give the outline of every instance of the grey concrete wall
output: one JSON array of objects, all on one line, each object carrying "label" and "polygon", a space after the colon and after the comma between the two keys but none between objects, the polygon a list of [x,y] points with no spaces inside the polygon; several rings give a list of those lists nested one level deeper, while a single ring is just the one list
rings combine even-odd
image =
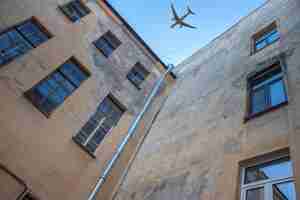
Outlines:
[{"label": "grey concrete wall", "polygon": [[[299,0],[271,0],[245,18],[179,65],[176,70],[179,79],[166,104],[153,127],[118,194],[116,199],[121,200],[226,200],[239,199],[239,162],[260,155],[289,147],[294,164],[297,191],[300,191],[299,160],[299,127],[299,105],[300,51],[300,11]],[[290,104],[244,123],[247,96],[246,79],[248,74],[267,67],[278,59],[283,59],[286,70],[286,82]],[[251,36],[274,21],[277,22],[281,37],[280,41],[251,56]]]}]

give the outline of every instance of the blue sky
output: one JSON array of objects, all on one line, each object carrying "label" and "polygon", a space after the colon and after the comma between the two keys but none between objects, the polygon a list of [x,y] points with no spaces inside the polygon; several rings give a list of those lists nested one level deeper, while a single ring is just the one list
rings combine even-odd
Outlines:
[{"label": "blue sky", "polygon": [[181,15],[186,11],[186,7],[188,4],[197,15],[195,16],[190,16],[186,21],[199,28],[195,30],[191,29],[170,29],[172,15],[171,14],[170,6],[171,0],[109,0],[109,1],[147,43],[160,57],[165,63],[177,64],[194,53],[194,52],[208,43],[213,39],[250,12],[261,5],[266,0],[181,0],[172,0],[174,3],[179,15]]}]

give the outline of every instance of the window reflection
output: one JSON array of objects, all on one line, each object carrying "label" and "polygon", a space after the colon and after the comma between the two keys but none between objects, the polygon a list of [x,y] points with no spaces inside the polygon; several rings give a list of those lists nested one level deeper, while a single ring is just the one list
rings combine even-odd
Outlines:
[{"label": "window reflection", "polygon": [[296,196],[295,185],[293,182],[285,182],[287,183],[282,183],[274,185],[273,186],[273,200],[296,200]]},{"label": "window reflection", "polygon": [[261,188],[257,188],[248,190],[246,194],[246,200],[264,200],[264,189],[262,186]]},{"label": "window reflection", "polygon": [[288,159],[290,158],[285,158],[278,160],[274,161],[264,164],[253,167],[246,168],[245,179],[245,184],[247,184],[258,181],[269,179],[279,178],[286,177],[292,177],[293,175],[292,166],[292,162]]},{"label": "window reflection", "polygon": [[286,97],[285,93],[283,80],[282,79],[275,82],[270,85],[271,101],[271,105],[274,106],[278,105],[286,101],[287,100]]}]

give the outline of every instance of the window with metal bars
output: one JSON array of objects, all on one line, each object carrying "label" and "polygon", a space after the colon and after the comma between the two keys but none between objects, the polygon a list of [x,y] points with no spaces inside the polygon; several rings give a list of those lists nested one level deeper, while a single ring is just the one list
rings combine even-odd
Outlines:
[{"label": "window with metal bars", "polygon": [[43,113],[48,116],[60,105],[64,102],[66,98],[72,94],[82,83],[84,81],[89,77],[89,73],[83,69],[76,59],[72,57],[63,64],[56,70],[43,80],[31,89],[25,93],[26,97]]},{"label": "window with metal bars", "polygon": [[149,73],[144,67],[144,66],[139,63],[137,63],[130,71],[127,75],[127,79],[138,89],[141,89],[141,85],[145,79],[146,79],[149,74]]},{"label": "window with metal bars", "polygon": [[32,49],[35,48],[49,39],[51,36],[38,22],[34,17],[24,22],[1,33],[0,34],[0,65],[4,65],[18,57],[23,55]]},{"label": "window with metal bars", "polygon": [[259,51],[273,43],[280,39],[280,35],[278,31],[278,29],[275,22],[273,22],[273,23],[262,30],[254,35],[253,38],[254,49],[254,53]]},{"label": "window with metal bars", "polygon": [[252,117],[265,112],[274,108],[276,108],[288,102],[284,81],[284,75],[281,67],[279,62],[267,69],[253,76],[248,79],[249,97],[250,97],[248,118]]},{"label": "window with metal bars", "polygon": [[96,47],[105,57],[109,57],[113,52],[116,49],[121,45],[121,41],[110,31],[108,31],[97,40],[93,42]]},{"label": "window with metal bars", "polygon": [[73,22],[75,22],[79,20],[90,13],[91,12],[89,8],[80,0],[74,0],[64,5],[60,6],[60,8],[65,15]]},{"label": "window with metal bars", "polygon": [[73,137],[74,141],[84,148],[88,153],[94,156],[94,153],[101,142],[114,126],[116,126],[123,114],[126,110],[124,106],[123,106],[110,94],[102,101],[93,115],[86,123],[77,134]]}]

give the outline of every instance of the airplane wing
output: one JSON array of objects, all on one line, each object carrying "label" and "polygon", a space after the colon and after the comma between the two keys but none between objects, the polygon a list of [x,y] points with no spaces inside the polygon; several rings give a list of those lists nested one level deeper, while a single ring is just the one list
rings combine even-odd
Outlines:
[{"label": "airplane wing", "polygon": [[171,4],[171,8],[172,12],[173,15],[175,20],[178,20],[179,18],[178,14],[177,14],[173,4]]},{"label": "airplane wing", "polygon": [[189,27],[188,28],[196,29],[198,27],[196,27],[184,22],[183,23],[182,21],[181,26]]}]

